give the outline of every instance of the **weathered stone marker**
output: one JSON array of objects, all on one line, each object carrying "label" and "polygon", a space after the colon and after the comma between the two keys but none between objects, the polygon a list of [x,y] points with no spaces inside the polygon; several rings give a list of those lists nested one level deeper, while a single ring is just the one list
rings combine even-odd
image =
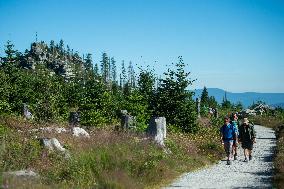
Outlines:
[{"label": "weathered stone marker", "polygon": [[65,155],[65,158],[69,158],[71,157],[69,151],[62,146],[58,140],[59,139],[53,138],[40,138],[39,140],[42,146],[49,150],[49,151],[53,151],[53,152],[57,151]]},{"label": "weathered stone marker", "polygon": [[80,121],[80,116],[79,112],[70,112],[69,119],[69,126],[71,127],[75,127],[79,125]]},{"label": "weathered stone marker", "polygon": [[200,115],[200,99],[198,98],[196,98],[196,106],[197,114],[198,118],[202,117]]},{"label": "weathered stone marker", "polygon": [[28,105],[24,103],[23,111],[25,119],[32,119],[32,113],[29,111],[28,106]]},{"label": "weathered stone marker", "polygon": [[134,128],[136,128],[136,121],[134,116],[128,115],[128,114],[127,110],[121,110],[121,129],[124,130],[128,130]]},{"label": "weathered stone marker", "polygon": [[164,117],[152,117],[150,120],[149,126],[147,131],[150,136],[154,138],[154,139],[159,145],[164,146],[164,140],[166,137],[166,118]]},{"label": "weathered stone marker", "polygon": [[219,118],[218,109],[216,108],[214,108],[215,112],[214,110],[214,116],[215,118]]}]

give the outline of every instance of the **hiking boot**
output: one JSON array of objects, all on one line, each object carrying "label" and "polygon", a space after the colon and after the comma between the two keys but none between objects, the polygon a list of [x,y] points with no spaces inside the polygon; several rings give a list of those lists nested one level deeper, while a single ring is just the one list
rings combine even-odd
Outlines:
[{"label": "hiking boot", "polygon": [[246,158],[245,157],[244,162],[248,162],[248,159]]},{"label": "hiking boot", "polygon": [[251,162],[252,158],[252,155],[249,155],[249,159]]},{"label": "hiking boot", "polygon": [[234,160],[237,160],[237,155],[235,153],[234,158]]},{"label": "hiking boot", "polygon": [[227,165],[231,165],[232,164],[231,160],[227,160]]}]

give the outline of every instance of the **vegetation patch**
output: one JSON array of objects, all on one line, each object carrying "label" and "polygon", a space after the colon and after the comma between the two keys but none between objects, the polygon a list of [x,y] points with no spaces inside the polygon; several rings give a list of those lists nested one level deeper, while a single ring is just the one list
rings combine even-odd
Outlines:
[{"label": "vegetation patch", "polygon": [[276,136],[277,140],[277,145],[275,153],[274,162],[275,169],[274,182],[276,188],[284,188],[284,113],[282,109],[276,109],[274,113],[274,115],[267,115],[254,117],[253,121],[257,124],[273,128],[275,131]]},{"label": "vegetation patch", "polygon": [[[159,147],[154,141],[147,139],[143,133],[120,132],[109,128],[97,129],[91,130],[91,139],[74,138],[68,134],[64,133],[59,135],[55,133],[42,134],[41,137],[57,137],[63,145],[69,149],[71,153],[71,158],[67,159],[62,155],[55,152],[50,152],[43,148],[40,144],[34,133],[28,131],[33,128],[37,128],[37,124],[29,123],[29,127],[20,129],[13,127],[11,128],[1,124],[0,128],[2,141],[0,159],[3,172],[21,170],[32,170],[40,174],[40,178],[27,180],[10,177],[3,178],[3,182],[13,188],[22,188],[23,185],[27,188],[103,188],[158,188],[171,181],[184,172],[191,171],[218,160],[221,151],[218,145],[217,135],[211,133],[216,133],[214,128],[208,128],[200,131],[203,137],[198,137],[194,134],[176,133],[168,133],[168,137],[166,141],[166,148]],[[16,125],[17,118],[6,118],[7,123],[13,122]],[[210,138],[210,140],[204,140],[204,138]],[[26,122],[23,120],[18,123]]]}]

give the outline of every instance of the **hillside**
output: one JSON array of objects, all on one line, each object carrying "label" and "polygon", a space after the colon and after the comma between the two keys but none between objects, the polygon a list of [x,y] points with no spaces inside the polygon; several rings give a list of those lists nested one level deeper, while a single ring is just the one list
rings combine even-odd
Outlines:
[{"label": "hillside", "polygon": [[[240,102],[246,107],[250,105],[254,102],[260,101],[264,101],[267,104],[272,105],[276,107],[279,106],[284,107],[284,93],[263,93],[251,92],[237,93],[227,92],[227,99],[234,103]],[[209,96],[214,96],[218,103],[221,103],[225,94],[225,91],[221,89],[215,88],[207,88]],[[195,92],[195,96],[193,97],[200,97],[203,89],[197,89],[193,92]]]}]

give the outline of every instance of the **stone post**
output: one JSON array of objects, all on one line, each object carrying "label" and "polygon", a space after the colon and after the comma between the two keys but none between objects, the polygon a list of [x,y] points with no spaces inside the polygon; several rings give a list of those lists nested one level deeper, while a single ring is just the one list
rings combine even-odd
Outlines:
[{"label": "stone post", "polygon": [[197,114],[198,118],[202,117],[200,115],[200,99],[198,98],[196,98],[196,106]]},{"label": "stone post", "polygon": [[148,129],[148,133],[151,137],[155,138],[154,139],[159,145],[164,146],[164,140],[166,137],[166,118],[164,117],[152,117],[150,120],[149,126]]},{"label": "stone post", "polygon": [[121,129],[123,130],[127,130],[133,128],[135,128],[135,122],[136,124],[135,118],[134,116],[128,115],[127,110],[121,110]]},{"label": "stone post", "polygon": [[218,113],[218,109],[216,108],[214,108],[215,112],[214,110],[214,117],[217,118],[219,117]]},{"label": "stone post", "polygon": [[28,106],[28,105],[24,103],[23,111],[24,115],[24,118],[27,119],[32,119],[32,113],[29,111]]},{"label": "stone post", "polygon": [[79,112],[70,112],[69,119],[69,126],[73,128],[74,127],[79,126],[80,119],[80,115]]}]

